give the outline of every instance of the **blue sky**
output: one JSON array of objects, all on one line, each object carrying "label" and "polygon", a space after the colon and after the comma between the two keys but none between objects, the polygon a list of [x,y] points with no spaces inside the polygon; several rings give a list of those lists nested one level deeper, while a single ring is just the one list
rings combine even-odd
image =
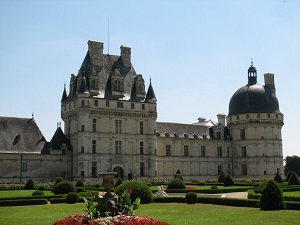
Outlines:
[{"label": "blue sky", "polygon": [[[197,122],[198,116],[217,121],[217,113],[228,113],[228,104],[231,97],[236,90],[247,83],[247,71],[253,57],[254,65],[258,71],[258,83],[264,84],[263,73],[275,73],[275,83],[281,111],[285,117],[285,124],[282,130],[284,155],[299,155],[299,115],[300,109],[299,92],[300,76],[299,72],[300,62],[300,0],[240,0],[166,1],[130,1],[54,0],[50,1],[42,0],[0,0],[0,66],[1,70],[0,95],[0,116],[24,117],[29,118],[33,112],[34,117],[46,139],[50,140],[56,129],[56,123],[61,121],[60,114],[60,102],[64,84],[69,85],[70,74],[77,74],[87,50],[87,40],[95,40],[104,42],[104,52],[116,55],[120,53],[120,45],[130,46],[132,50],[132,62],[136,72],[142,74],[148,87],[151,76],[155,93],[158,100],[158,121],[168,122],[191,123]],[[108,43],[108,19],[109,21],[109,46]]]}]

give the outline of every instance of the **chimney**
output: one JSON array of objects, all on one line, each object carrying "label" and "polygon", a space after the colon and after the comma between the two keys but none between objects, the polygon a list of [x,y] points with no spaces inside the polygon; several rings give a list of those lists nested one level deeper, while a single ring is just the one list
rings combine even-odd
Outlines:
[{"label": "chimney", "polygon": [[217,115],[218,119],[218,123],[223,124],[225,127],[225,119],[226,115],[221,113]]},{"label": "chimney", "polygon": [[198,119],[198,123],[206,122],[204,121],[207,120],[203,117],[199,117]]},{"label": "chimney", "polygon": [[92,65],[97,66],[102,66],[103,62],[103,44],[102,42],[98,42],[89,40],[88,43],[88,49],[91,62]]},{"label": "chimney", "polygon": [[123,45],[120,46],[121,52],[121,59],[124,66],[128,68],[131,66],[131,49],[130,47],[122,46]]},{"label": "chimney", "polygon": [[265,86],[267,86],[276,96],[276,90],[274,80],[274,74],[270,73],[266,73],[264,74]]}]

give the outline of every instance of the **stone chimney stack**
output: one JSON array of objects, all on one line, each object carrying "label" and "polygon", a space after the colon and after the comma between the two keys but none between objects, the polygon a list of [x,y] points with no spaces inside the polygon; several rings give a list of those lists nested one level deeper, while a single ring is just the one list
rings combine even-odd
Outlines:
[{"label": "stone chimney stack", "polygon": [[267,86],[276,96],[276,90],[274,80],[274,74],[270,73],[266,73],[264,74],[265,86]]},{"label": "stone chimney stack", "polygon": [[91,61],[92,65],[97,66],[102,66],[103,64],[103,44],[102,42],[98,42],[89,40],[88,42],[88,46],[89,54]]},{"label": "stone chimney stack", "polygon": [[225,119],[226,115],[221,113],[217,115],[218,119],[218,123],[223,124],[225,127]]},{"label": "stone chimney stack", "polygon": [[122,46],[122,44],[120,48],[121,50],[121,57],[123,65],[128,68],[131,66],[131,49],[130,47]]}]

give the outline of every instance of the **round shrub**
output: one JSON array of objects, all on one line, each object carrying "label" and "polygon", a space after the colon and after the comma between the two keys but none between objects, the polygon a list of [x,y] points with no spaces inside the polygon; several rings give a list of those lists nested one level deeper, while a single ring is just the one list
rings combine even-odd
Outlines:
[{"label": "round shrub", "polygon": [[77,193],[73,192],[71,192],[67,194],[66,198],[67,204],[73,204],[78,202],[78,197]]},{"label": "round shrub", "polygon": [[300,183],[299,179],[296,173],[294,172],[293,172],[289,179],[288,184],[289,185],[299,185]]},{"label": "round shrub", "polygon": [[222,170],[218,178],[218,182],[220,183],[223,183],[225,179],[226,175]]},{"label": "round shrub", "polygon": [[58,183],[54,188],[54,194],[68,194],[69,192],[73,192],[75,191],[75,187],[74,187],[73,183],[72,183],[68,181],[62,181]]},{"label": "round shrub", "polygon": [[283,183],[284,182],[280,174],[278,173],[280,172],[277,172],[274,178],[274,182],[275,181],[278,183]]},{"label": "round shrub", "polygon": [[54,192],[55,186],[62,181],[63,181],[63,178],[61,177],[57,177],[55,182],[52,188],[52,192]]},{"label": "round shrub", "polygon": [[25,190],[34,190],[35,189],[35,185],[33,180],[31,179],[29,179],[26,183],[24,187]]},{"label": "round shrub", "polygon": [[38,191],[34,191],[32,194],[32,196],[44,196],[44,192],[40,190],[36,190]]},{"label": "round shrub", "polygon": [[214,185],[213,184],[210,188],[210,189],[217,190],[218,188],[218,186]]},{"label": "round shrub", "polygon": [[185,198],[185,199],[188,204],[193,204],[197,202],[198,200],[197,194],[194,192],[187,192]]},{"label": "round shrub", "polygon": [[224,180],[224,186],[234,186],[234,182],[230,174],[227,174]]},{"label": "round shrub", "polygon": [[45,189],[47,188],[43,185],[42,185],[38,187],[38,190],[43,191],[47,190]]},{"label": "round shrub", "polygon": [[286,177],[285,181],[288,182],[290,177],[291,177],[291,176],[293,172],[291,171],[289,171]]},{"label": "round shrub", "polygon": [[98,183],[97,185],[96,183],[94,187],[97,188],[101,188],[101,184]]},{"label": "round shrub", "polygon": [[77,181],[75,185],[75,187],[84,187],[84,182],[80,179],[78,180]]},{"label": "round shrub", "polygon": [[285,209],[285,205],[283,197],[283,193],[278,184],[278,183],[273,180],[269,180],[264,187],[263,191],[262,189],[262,194],[259,205],[260,209],[265,210],[278,210]]},{"label": "round shrub", "polygon": [[126,189],[130,189],[132,190],[131,197],[132,202],[136,200],[135,199],[139,197],[141,201],[141,204],[147,203],[151,203],[153,200],[153,195],[151,191],[149,186],[147,186],[147,184],[143,182],[133,181],[129,181],[122,183],[122,184],[115,188],[115,192],[119,195],[123,194]]},{"label": "round shrub", "polygon": [[206,184],[207,183],[203,180],[199,180],[197,183],[198,186],[205,186]]},{"label": "round shrub", "polygon": [[123,183],[123,181],[121,177],[118,177],[117,181],[116,182],[115,187],[116,187]]},{"label": "round shrub", "polygon": [[76,190],[77,193],[84,192],[85,192],[85,188],[83,187],[77,187]]},{"label": "round shrub", "polygon": [[185,184],[181,179],[177,178],[174,178],[170,180],[168,184],[167,189],[186,189],[186,185]]}]

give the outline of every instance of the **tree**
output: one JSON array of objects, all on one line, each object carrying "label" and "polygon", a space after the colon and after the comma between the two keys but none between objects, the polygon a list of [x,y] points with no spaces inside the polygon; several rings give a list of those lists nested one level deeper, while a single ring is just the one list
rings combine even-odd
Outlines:
[{"label": "tree", "polygon": [[289,185],[299,185],[300,183],[299,179],[296,173],[294,172],[293,172],[289,179],[288,184]]},{"label": "tree", "polygon": [[269,180],[264,187],[262,191],[262,194],[259,205],[260,209],[265,210],[278,210],[285,209],[285,205],[283,195],[283,193],[278,184],[278,183],[273,180]]},{"label": "tree", "polygon": [[224,186],[234,186],[234,182],[230,174],[227,174],[224,180]]},{"label": "tree", "polygon": [[294,172],[299,176],[300,176],[300,157],[295,155],[293,156],[287,156],[285,159],[286,165],[285,163],[284,170],[284,174],[287,175],[289,171],[293,171]]},{"label": "tree", "polygon": [[275,181],[278,183],[283,183],[284,182],[280,174],[278,173],[280,172],[277,172],[274,178],[274,182]]},{"label": "tree", "polygon": [[222,170],[219,176],[218,181],[218,182],[223,183],[226,177],[226,175]]}]

